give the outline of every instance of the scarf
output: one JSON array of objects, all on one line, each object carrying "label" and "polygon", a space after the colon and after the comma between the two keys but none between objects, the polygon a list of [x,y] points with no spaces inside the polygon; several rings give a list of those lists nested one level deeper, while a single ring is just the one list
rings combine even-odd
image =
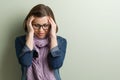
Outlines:
[{"label": "scarf", "polygon": [[27,80],[56,80],[54,75],[53,70],[50,69],[48,65],[47,58],[48,53],[49,49],[48,45],[49,41],[48,38],[42,39],[40,39],[36,37],[34,37],[34,49],[32,49],[36,52],[33,53],[33,57],[34,57],[32,60],[32,64],[29,68],[28,66],[26,77],[27,75]]}]

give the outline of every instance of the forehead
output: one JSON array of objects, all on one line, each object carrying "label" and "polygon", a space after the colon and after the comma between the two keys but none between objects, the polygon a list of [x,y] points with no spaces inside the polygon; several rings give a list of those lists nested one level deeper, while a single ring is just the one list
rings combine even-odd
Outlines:
[{"label": "forehead", "polygon": [[33,23],[44,24],[44,23],[48,23],[48,16],[43,16],[45,17],[35,17],[35,20],[34,18]]}]

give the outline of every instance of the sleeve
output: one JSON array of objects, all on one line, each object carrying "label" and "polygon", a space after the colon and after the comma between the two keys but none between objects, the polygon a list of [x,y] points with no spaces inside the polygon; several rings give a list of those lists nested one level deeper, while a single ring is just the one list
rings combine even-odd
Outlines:
[{"label": "sleeve", "polygon": [[23,66],[29,67],[32,63],[33,53],[34,52],[30,50],[25,43],[26,42],[22,43],[22,39],[18,37],[15,39],[15,45],[16,53],[19,63]]},{"label": "sleeve", "polygon": [[49,54],[48,57],[48,63],[51,69],[59,69],[63,64],[65,56],[67,43],[66,39],[63,39],[58,41],[58,46],[55,47],[51,49]]}]

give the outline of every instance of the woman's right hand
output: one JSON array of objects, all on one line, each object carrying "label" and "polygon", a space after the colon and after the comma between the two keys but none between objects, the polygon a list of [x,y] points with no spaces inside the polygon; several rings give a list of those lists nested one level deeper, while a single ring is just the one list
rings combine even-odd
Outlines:
[{"label": "woman's right hand", "polygon": [[32,21],[34,20],[34,16],[30,16],[32,17],[29,17],[27,21],[27,25],[28,33],[26,37],[26,45],[30,48],[28,49],[33,50],[33,42],[34,30],[32,26]]},{"label": "woman's right hand", "polygon": [[28,33],[33,33],[34,35],[34,30],[32,26],[32,21],[34,20],[34,16],[30,16],[32,17],[29,17],[27,21],[27,25]]}]

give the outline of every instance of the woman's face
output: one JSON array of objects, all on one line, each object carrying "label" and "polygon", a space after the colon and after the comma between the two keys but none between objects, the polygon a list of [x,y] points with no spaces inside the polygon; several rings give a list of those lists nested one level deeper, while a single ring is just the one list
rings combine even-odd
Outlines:
[{"label": "woman's face", "polygon": [[35,18],[32,23],[34,31],[35,36],[38,36],[36,37],[43,39],[41,38],[45,38],[48,34],[50,29],[50,23],[48,21],[49,17],[48,19],[48,16],[43,16],[45,17],[35,17]]}]

